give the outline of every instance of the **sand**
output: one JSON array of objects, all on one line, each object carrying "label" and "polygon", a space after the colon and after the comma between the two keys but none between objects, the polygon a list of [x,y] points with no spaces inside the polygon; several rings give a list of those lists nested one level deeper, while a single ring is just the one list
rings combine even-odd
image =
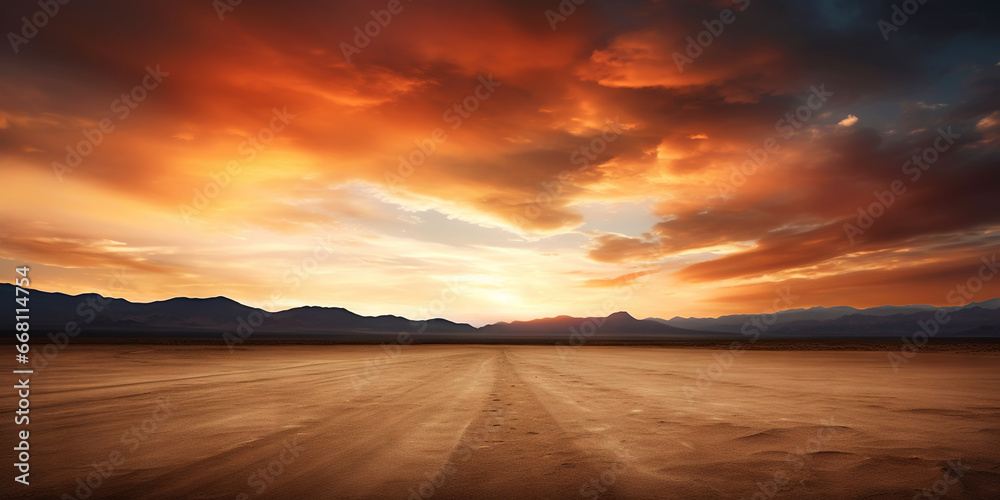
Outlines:
[{"label": "sand", "polygon": [[[910,498],[927,489],[928,498],[1000,498],[1000,357],[995,353],[922,352],[894,372],[883,352],[749,351],[730,359],[725,351],[642,347],[460,346],[265,346],[229,351],[201,346],[69,346],[44,370],[31,378],[31,486],[25,487],[7,478],[0,498],[183,498],[187,499],[314,498]],[[13,442],[14,391],[0,392],[4,446]]]}]

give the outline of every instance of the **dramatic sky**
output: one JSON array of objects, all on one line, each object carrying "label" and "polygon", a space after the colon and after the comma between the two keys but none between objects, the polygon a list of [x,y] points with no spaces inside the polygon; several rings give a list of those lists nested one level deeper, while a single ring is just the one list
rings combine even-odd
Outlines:
[{"label": "dramatic sky", "polygon": [[[305,304],[342,306],[363,314],[442,316],[476,323],[557,315],[602,315],[623,309],[638,317],[766,312],[785,287],[797,297],[791,307],[924,303],[945,305],[954,287],[966,284],[1000,247],[1000,20],[997,3],[929,0],[904,19],[888,0],[584,1],[363,1],[319,2],[210,1],[72,1],[50,16],[33,1],[5,1],[1,9],[6,45],[0,48],[0,263],[0,280],[12,281],[16,264],[30,264],[33,288],[71,293],[97,292],[138,301],[223,295],[272,310]],[[984,300],[1000,295],[999,278],[961,300]],[[124,272],[125,287],[111,281]]]}]

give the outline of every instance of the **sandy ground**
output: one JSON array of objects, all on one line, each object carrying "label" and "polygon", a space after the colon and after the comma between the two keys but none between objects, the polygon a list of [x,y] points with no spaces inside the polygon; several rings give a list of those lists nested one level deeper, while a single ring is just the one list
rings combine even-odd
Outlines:
[{"label": "sandy ground", "polygon": [[[1000,498],[1000,357],[994,353],[921,353],[894,372],[884,352],[750,351],[729,359],[725,351],[627,347],[584,347],[561,351],[551,346],[415,346],[388,350],[375,346],[312,346],[256,347],[235,351],[204,347],[71,345],[44,370],[31,378],[31,486],[13,483],[14,468],[9,465],[0,498],[182,498],[186,499],[459,498],[912,498],[926,490],[925,498]],[[14,441],[14,391],[0,392],[4,448]]]}]

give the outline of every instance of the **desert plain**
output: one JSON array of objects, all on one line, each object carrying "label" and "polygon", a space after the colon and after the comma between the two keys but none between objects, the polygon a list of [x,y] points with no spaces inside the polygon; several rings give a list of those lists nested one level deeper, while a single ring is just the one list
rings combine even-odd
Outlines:
[{"label": "desert plain", "polygon": [[[772,498],[1000,498],[1000,357],[994,352],[921,352],[895,370],[882,351],[746,351],[735,357],[723,350],[611,346],[580,347],[473,345],[371,346],[250,346],[232,351],[218,347],[154,345],[71,345],[31,378],[31,486],[15,483],[10,465],[0,498],[300,499],[597,498],[611,499]],[[13,437],[15,398],[11,390],[0,393],[5,444]]]}]

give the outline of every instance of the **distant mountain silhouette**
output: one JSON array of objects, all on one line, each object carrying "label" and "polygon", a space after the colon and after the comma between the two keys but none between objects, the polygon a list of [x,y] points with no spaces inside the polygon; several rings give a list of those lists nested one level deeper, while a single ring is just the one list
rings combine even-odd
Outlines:
[{"label": "distant mountain silhouette", "polygon": [[[572,344],[586,339],[608,341],[705,340],[746,340],[741,330],[767,324],[759,330],[763,339],[892,338],[911,335],[944,311],[948,314],[948,322],[929,326],[942,337],[961,338],[1000,338],[1000,298],[961,306],[938,308],[926,305],[884,306],[862,309],[844,306],[786,310],[767,317],[759,315],[731,315],[714,318],[637,319],[622,310],[605,317],[573,317],[565,315],[526,321],[499,322],[479,328],[439,318],[417,321],[394,315],[363,316],[339,307],[304,306],[273,313],[241,304],[226,297],[200,298],[176,298],[146,303],[135,303],[122,299],[106,298],[96,294],[69,295],[31,289],[28,297],[32,332],[64,330],[72,322],[90,334],[152,338],[203,338],[243,329],[268,338],[297,338],[374,339],[381,341],[400,333],[423,335],[423,340],[467,341],[544,340]],[[14,296],[14,285],[2,283],[0,293]],[[6,331],[14,330],[13,314],[0,327]]]},{"label": "distant mountain silhouette", "polygon": [[[306,306],[273,313],[241,304],[226,297],[200,298],[175,298],[147,303],[135,303],[122,299],[106,298],[96,294],[69,295],[31,289],[29,295],[30,323],[33,329],[63,330],[68,322],[74,322],[86,330],[113,331],[194,332],[216,332],[235,331],[241,322],[251,325],[259,332],[313,333],[330,332],[398,332],[402,331],[457,332],[476,332],[475,328],[467,324],[435,319],[419,322],[396,316],[361,316],[342,308]],[[0,283],[0,292],[14,296],[14,285]],[[13,317],[3,323],[7,329],[13,329]]]},{"label": "distant mountain silhouette", "polygon": [[[1000,314],[995,314],[1000,308],[1000,297],[990,300],[958,306],[940,308],[928,305],[912,305],[900,306],[890,305],[861,309],[846,306],[801,308],[779,311],[773,317],[777,319],[770,326],[771,333],[779,331],[786,332],[839,331],[851,325],[868,328],[864,325],[890,325],[893,321],[901,323],[894,331],[900,329],[913,329],[916,321],[925,317],[927,312],[942,309],[950,312],[975,308],[991,311],[994,318],[1000,318]],[[668,320],[657,318],[646,318],[667,325],[695,330],[739,333],[745,324],[763,315],[738,314],[722,316],[715,318],[693,318],[674,317]],[[978,319],[994,325],[998,323],[988,317],[992,314],[987,311],[986,316],[979,315]],[[892,320],[881,320],[874,318],[887,317]],[[952,326],[945,330],[955,330]]]},{"label": "distant mountain silhouette", "polygon": [[826,321],[808,320],[795,321],[779,325],[768,332],[771,337],[862,337],[885,336],[893,337],[910,336],[919,331],[930,334],[953,337],[1000,337],[1000,310],[973,305],[949,309],[944,322],[938,322],[936,316],[937,310],[922,310],[914,312],[885,315],[853,314]]},{"label": "distant mountain silhouette", "polygon": [[[123,299],[111,299],[95,294],[70,295],[30,290],[29,298],[30,322],[33,327],[61,327],[72,320],[80,324],[111,326],[137,325],[158,327],[213,328],[221,324],[231,323],[236,318],[260,310],[246,306],[225,297],[205,298],[177,298],[147,303],[133,303]],[[0,284],[0,293],[14,294],[13,284]]]},{"label": "distant mountain silhouette", "polygon": [[652,320],[638,320],[626,312],[617,312],[605,317],[592,317],[582,318],[563,315],[555,317],[524,321],[503,322],[483,326],[478,330],[490,333],[508,333],[523,332],[546,333],[567,332],[572,330],[581,331],[584,335],[591,329],[597,332],[604,333],[615,332],[633,334],[690,334],[693,330],[668,325]]},{"label": "distant mountain silhouette", "polygon": [[438,318],[424,321],[415,321],[400,316],[384,315],[374,317],[362,316],[343,308],[330,307],[304,306],[272,314],[268,320],[272,329],[292,331],[311,330],[309,331],[340,330],[379,332],[397,332],[417,330],[436,332],[474,332],[476,328],[464,323],[457,323]]}]

